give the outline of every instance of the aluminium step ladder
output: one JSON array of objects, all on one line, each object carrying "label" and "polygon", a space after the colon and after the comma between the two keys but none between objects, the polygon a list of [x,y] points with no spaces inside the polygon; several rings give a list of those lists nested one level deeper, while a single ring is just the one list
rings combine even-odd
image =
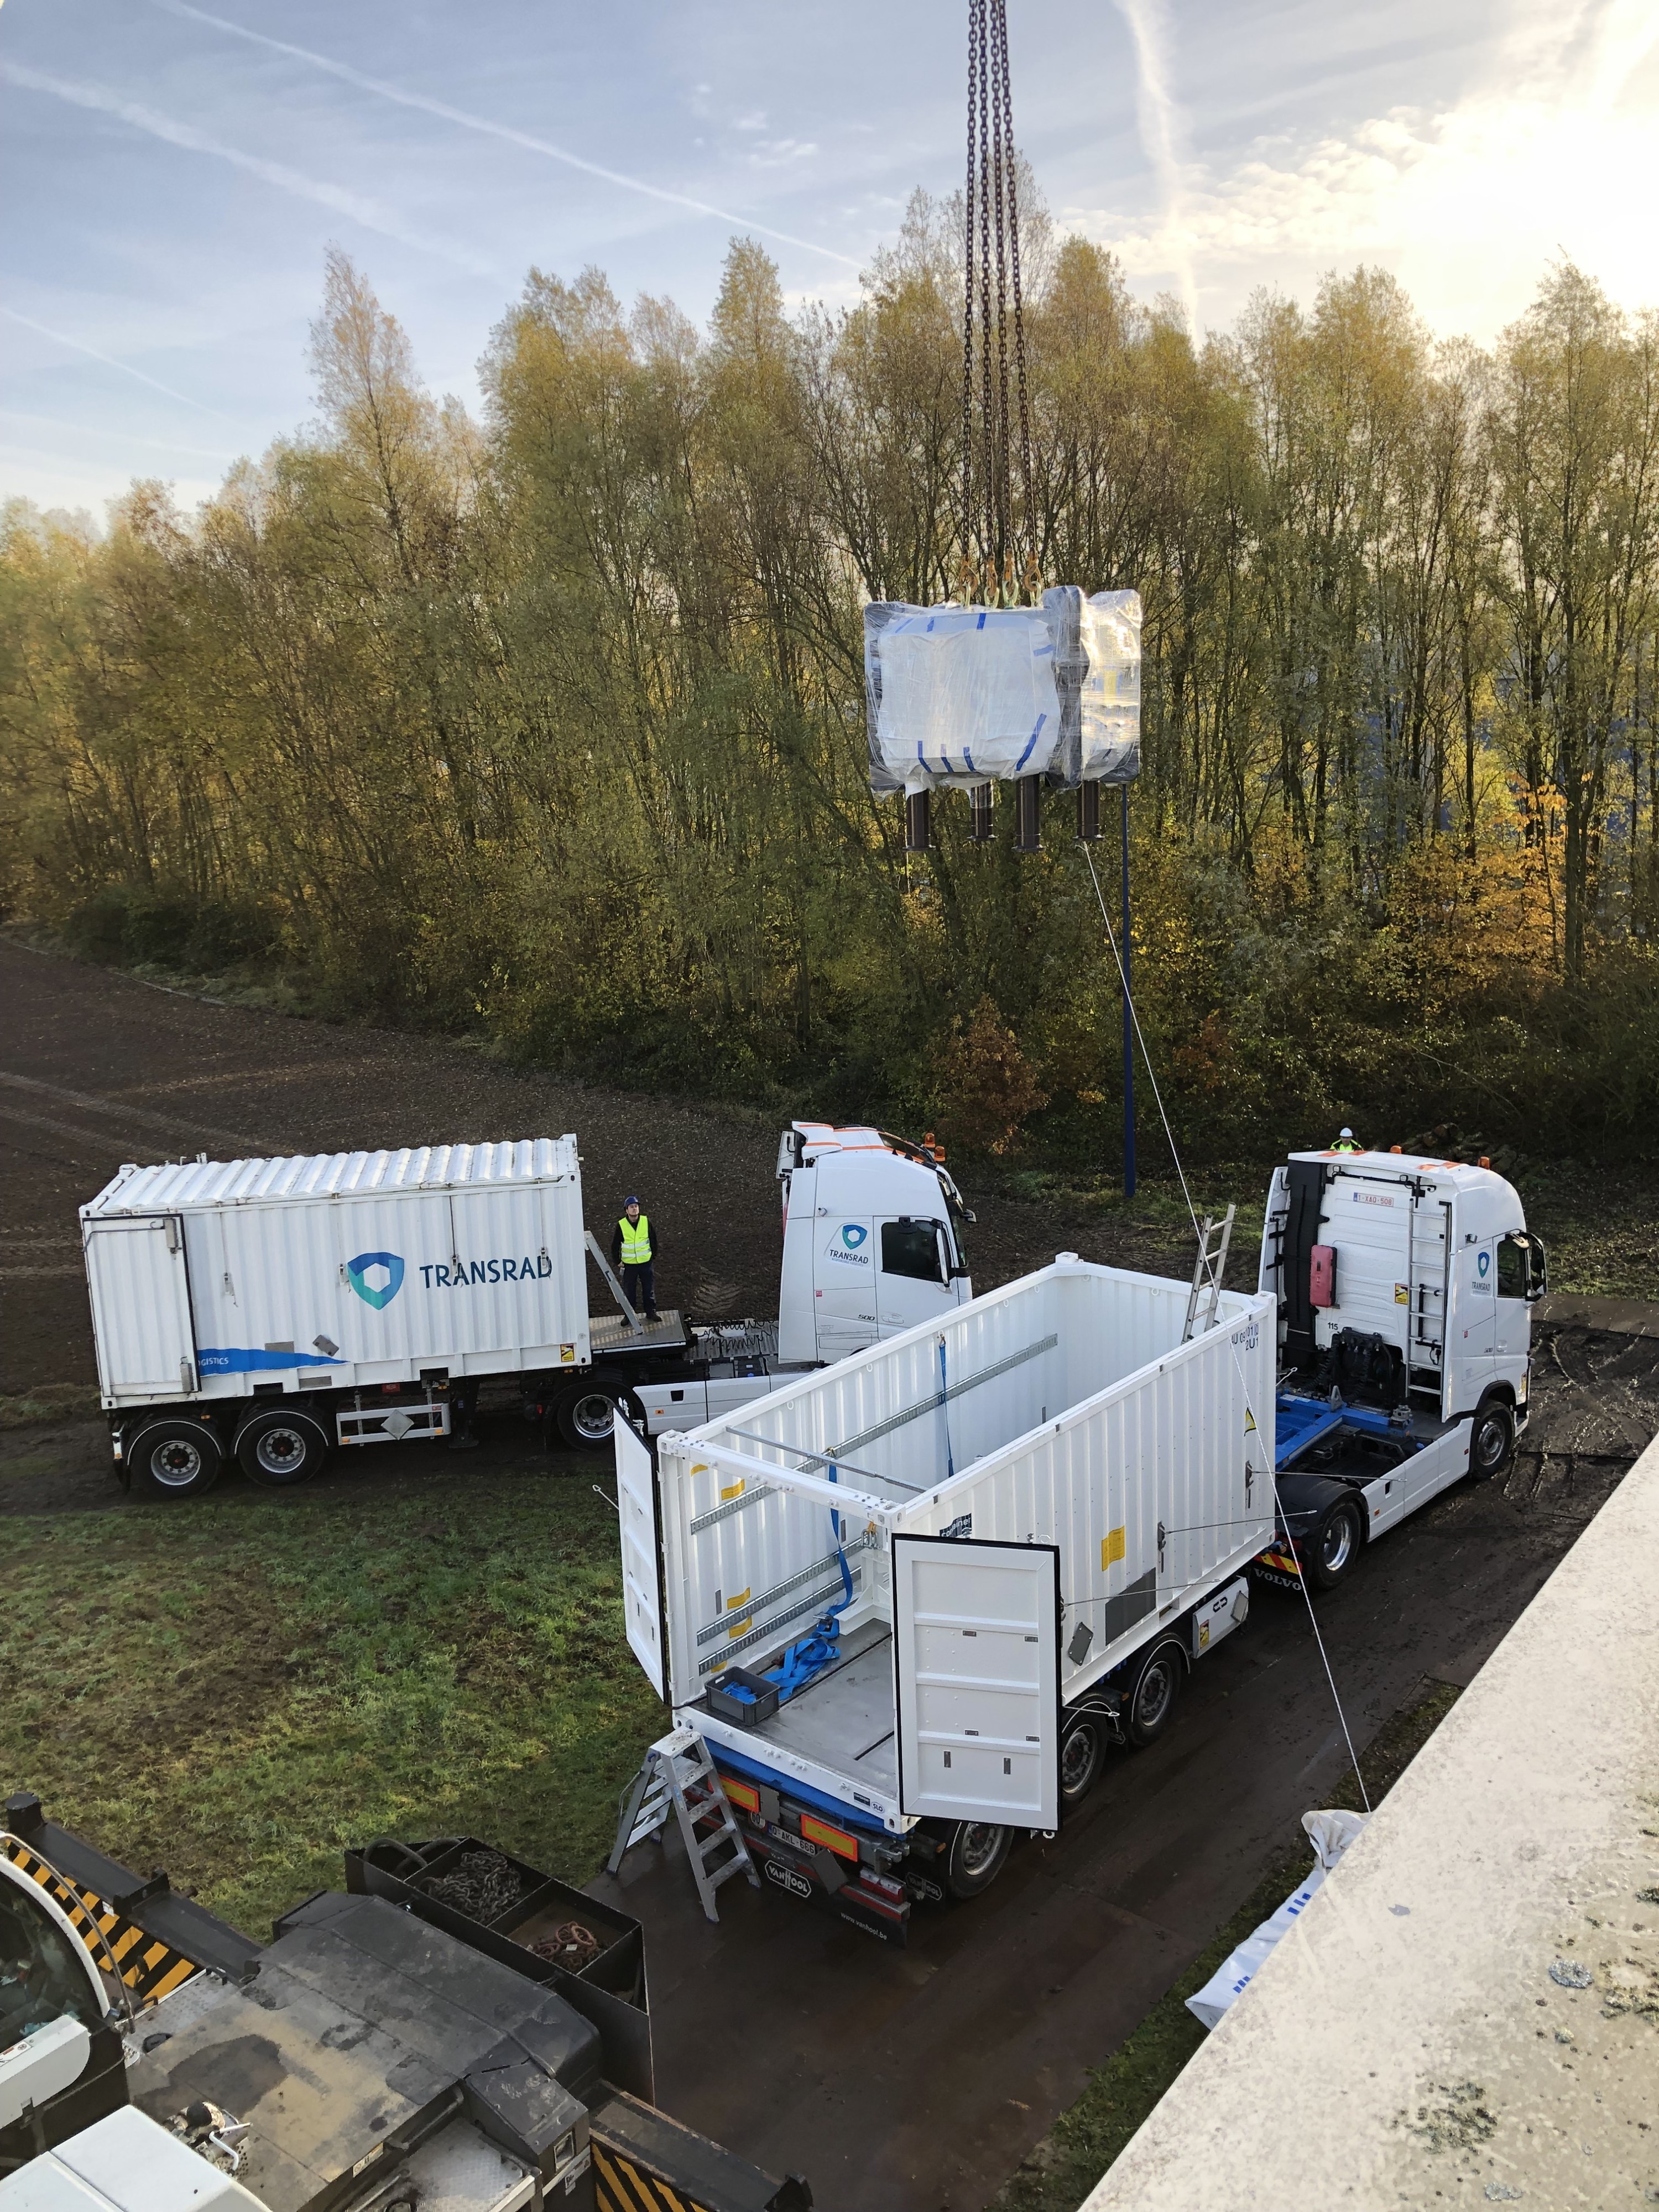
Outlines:
[{"label": "aluminium step ladder", "polygon": [[677,1817],[705,1915],[711,1923],[719,1922],[714,1895],[722,1883],[740,1874],[758,1889],[759,1877],[707,1747],[695,1729],[682,1725],[649,1747],[639,1772],[623,1799],[617,1838],[605,1870],[614,1877],[628,1849],[653,1833],[662,1835],[671,1808]]},{"label": "aluminium step ladder", "polygon": [[1209,1331],[1215,1324],[1237,1208],[1230,1203],[1224,1221],[1218,1226],[1212,1217],[1206,1215],[1200,1233],[1199,1246],[1182,1339],[1183,1344]]}]

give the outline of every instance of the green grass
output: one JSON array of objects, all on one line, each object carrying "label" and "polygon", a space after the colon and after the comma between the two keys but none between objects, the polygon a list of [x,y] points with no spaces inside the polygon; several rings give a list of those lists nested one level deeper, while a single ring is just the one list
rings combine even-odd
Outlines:
[{"label": "green grass", "polygon": [[[1216,1938],[1184,1972],[1115,2053],[1091,2074],[1085,2091],[1029,2155],[993,2202],[991,2212],[1075,2212],[1206,2037],[1206,2032],[1186,2008],[1185,2000],[1204,1985],[1231,1951],[1305,1878],[1311,1863],[1310,1851],[1298,1828],[1297,1845],[1288,1846]],[[1449,1685],[1432,1681],[1382,1729],[1361,1758],[1373,1804],[1381,1800],[1455,1701],[1460,1691]],[[1360,1808],[1352,1773],[1327,1802],[1334,1806]]]},{"label": "green grass", "polygon": [[15,1516],[5,1522],[6,1603],[0,1613],[0,1783],[39,1790],[49,1814],[142,1873],[160,1863],[210,1906],[258,1936],[273,1914],[314,1889],[341,1885],[343,1847],[379,1836],[475,1832],[565,1878],[588,1879],[610,1844],[620,1790],[662,1720],[623,1638],[614,1515],[584,1480],[514,1474],[465,1497],[195,1503],[188,1510]]}]

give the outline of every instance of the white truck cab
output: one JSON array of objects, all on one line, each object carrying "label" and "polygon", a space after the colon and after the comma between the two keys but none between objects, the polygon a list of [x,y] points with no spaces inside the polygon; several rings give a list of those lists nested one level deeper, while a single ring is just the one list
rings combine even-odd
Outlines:
[{"label": "white truck cab", "polygon": [[804,1367],[827,1364],[965,1304],[973,1293],[958,1225],[969,1218],[955,1185],[933,1153],[873,1128],[797,1121],[781,1139],[778,1171],[783,1194],[784,1235],[778,1347],[780,1364]]},{"label": "white truck cab", "polygon": [[[696,1328],[694,1347],[683,1356],[658,1357],[629,1374],[631,1417],[650,1435],[685,1429],[733,1412],[811,1371],[956,1310],[973,1296],[962,1229],[974,1221],[934,1145],[916,1145],[874,1127],[799,1120],[781,1134],[777,1170],[782,1194],[783,1248],[777,1323],[738,1322]],[[605,1443],[611,1437],[609,1401],[596,1389]]]},{"label": "white truck cab", "polygon": [[1489,1168],[1393,1150],[1296,1152],[1275,1171],[1267,1202],[1258,1287],[1278,1296],[1279,1358],[1275,1454],[1283,1540],[1264,1563],[1270,1577],[1303,1574],[1327,1589],[1346,1576],[1362,1547],[1467,1474],[1493,1476],[1505,1466],[1528,1413],[1531,1307],[1547,1290],[1547,1257],[1512,1185]]},{"label": "white truck cab", "polygon": [[1393,1152],[1295,1153],[1275,1171],[1266,1211],[1258,1287],[1279,1294],[1283,1364],[1304,1375],[1329,1369],[1331,1388],[1358,1376],[1363,1358],[1368,1391],[1452,1420],[1497,1394],[1519,1409],[1528,1401],[1531,1306],[1547,1287],[1543,1247],[1527,1229],[1521,1198],[1509,1182],[1486,1167]]}]

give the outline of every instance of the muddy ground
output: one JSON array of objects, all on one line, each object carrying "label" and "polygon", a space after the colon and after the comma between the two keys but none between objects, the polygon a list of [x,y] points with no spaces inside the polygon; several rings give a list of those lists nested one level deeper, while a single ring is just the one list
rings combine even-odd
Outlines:
[{"label": "muddy ground", "polygon": [[[732,1884],[711,1929],[672,1849],[631,1854],[620,1886],[647,1927],[659,2100],[681,2117],[773,2170],[805,2171],[826,2212],[975,2212],[1250,1889],[1342,1767],[1342,1736],[1300,1598],[1261,1593],[1247,1626],[1195,1671],[1170,1735],[1144,1755],[1115,1757],[1094,1795],[1054,1841],[1022,1844],[998,1887],[970,1907],[919,1915],[908,1951],[886,1952],[831,1918]],[[578,1132],[592,1226],[605,1229],[612,1200],[639,1188],[664,1237],[663,1297],[705,1314],[774,1311],[778,1240],[773,1125],[514,1072],[442,1044],[214,1006],[0,943],[0,986],[9,1013],[0,1054],[1,1392],[91,1382],[93,1370],[75,1211],[124,1161]],[[1659,1425],[1659,1308],[1575,1308],[1563,1300],[1538,1331],[1533,1423],[1504,1480],[1461,1486],[1378,1545],[1320,1615],[1351,1729],[1360,1747],[1429,1680],[1467,1683]],[[154,1512],[113,1486],[100,1423],[76,1418],[0,1433],[0,1512]],[[1051,1206],[985,1200],[972,1258],[982,1288],[1069,1248],[1146,1265],[1156,1249]],[[292,1494],[301,1515],[350,1486],[394,1516],[434,1475],[391,1451]],[[456,1476],[483,1486],[527,1463],[528,1432],[502,1421]]]}]

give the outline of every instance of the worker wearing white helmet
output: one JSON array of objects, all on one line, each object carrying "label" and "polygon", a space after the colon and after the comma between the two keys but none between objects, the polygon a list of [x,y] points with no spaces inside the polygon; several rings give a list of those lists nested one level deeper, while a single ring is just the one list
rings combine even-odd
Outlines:
[{"label": "worker wearing white helmet", "polygon": [[1345,1126],[1340,1131],[1339,1138],[1330,1149],[1335,1153],[1360,1153],[1366,1148],[1355,1138],[1352,1129]]}]

